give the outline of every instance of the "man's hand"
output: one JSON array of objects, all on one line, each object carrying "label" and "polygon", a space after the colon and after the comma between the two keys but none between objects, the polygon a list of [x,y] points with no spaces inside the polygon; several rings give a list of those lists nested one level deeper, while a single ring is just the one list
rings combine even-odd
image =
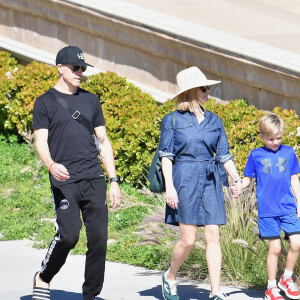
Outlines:
[{"label": "man's hand", "polygon": [[52,163],[54,164],[51,167],[51,173],[54,178],[59,181],[64,181],[70,178],[68,171],[64,166],[64,165],[56,163]]},{"label": "man's hand", "polygon": [[114,209],[120,205],[121,195],[119,185],[117,182],[111,182],[110,184],[109,193],[110,201],[113,209]]}]

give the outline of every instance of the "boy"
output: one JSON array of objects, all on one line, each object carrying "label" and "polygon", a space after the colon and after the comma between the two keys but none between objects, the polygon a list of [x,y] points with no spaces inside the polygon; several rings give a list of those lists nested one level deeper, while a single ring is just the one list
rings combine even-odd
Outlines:
[{"label": "boy", "polygon": [[297,287],[292,278],[293,270],[297,261],[300,249],[300,187],[297,174],[300,170],[299,163],[293,148],[281,144],[284,130],[284,124],[282,119],[275,114],[271,113],[262,117],[259,124],[260,136],[264,142],[265,146],[252,150],[249,156],[244,172],[244,177],[242,181],[242,188],[247,187],[251,182],[252,178],[256,179],[257,190],[256,192],[258,207],[258,223],[260,238],[269,240],[269,250],[267,260],[268,286],[265,295],[265,300],[277,300],[284,299],[279,292],[276,283],[276,277],[278,260],[281,250],[281,246],[280,233],[282,228],[289,240],[290,248],[287,257],[286,268],[278,283],[278,287],[291,299],[299,299],[300,295]]}]

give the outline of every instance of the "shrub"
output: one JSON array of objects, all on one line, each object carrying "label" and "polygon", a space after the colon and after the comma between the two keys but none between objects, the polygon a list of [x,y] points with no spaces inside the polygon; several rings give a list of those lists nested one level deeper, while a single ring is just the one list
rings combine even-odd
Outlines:
[{"label": "shrub", "polygon": [[18,70],[19,66],[17,60],[10,55],[9,53],[2,51],[0,51],[0,83],[1,81],[0,90],[0,131],[3,132],[4,130],[4,122],[7,120],[8,114],[6,106],[7,100],[10,101],[11,99],[11,92],[13,89],[13,80],[15,72]]},{"label": "shrub", "polygon": [[97,95],[100,99],[105,116],[107,132],[115,152],[116,167],[123,180],[134,184],[139,183],[145,183],[145,178],[143,174],[145,174],[151,162],[153,152],[158,142],[160,130],[160,119],[158,115],[159,107],[155,100],[148,94],[143,92],[131,83],[127,82],[125,78],[120,77],[110,72],[90,76],[86,82],[82,84],[83,88]]},{"label": "shrub", "polygon": [[32,112],[35,99],[49,89],[56,83],[58,76],[56,67],[34,61],[26,66],[20,66],[18,70],[14,74],[11,82],[12,86],[11,91],[9,96],[4,97],[3,101],[8,112],[8,116],[5,122],[5,128],[12,129],[16,128],[20,134],[32,126]]},{"label": "shrub", "polygon": [[[250,151],[258,147],[263,146],[263,142],[259,136],[259,130],[258,126],[260,118],[266,113],[258,109],[253,106],[249,106],[245,100],[234,100],[225,105],[217,104],[215,101],[211,100],[204,106],[209,110],[217,114],[222,119],[227,135],[231,153],[234,157],[237,168],[239,172],[243,172],[249,155]],[[285,123],[285,133],[283,137],[283,144],[294,147],[298,158],[300,158],[300,150],[297,146],[297,129],[300,125],[299,117],[294,110],[288,110],[277,107],[272,111],[282,117]]]}]

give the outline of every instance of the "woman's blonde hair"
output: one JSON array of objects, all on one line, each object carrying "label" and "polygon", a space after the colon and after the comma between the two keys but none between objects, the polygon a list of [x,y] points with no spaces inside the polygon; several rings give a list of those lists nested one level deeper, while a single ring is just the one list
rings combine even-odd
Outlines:
[{"label": "woman's blonde hair", "polygon": [[198,110],[200,109],[199,97],[198,99],[197,97],[198,93],[197,89],[199,89],[199,87],[195,87],[197,88],[190,89],[182,93],[177,97],[176,106],[178,110],[187,111],[194,113]]},{"label": "woman's blonde hair", "polygon": [[272,137],[273,136],[277,135],[278,133],[282,133],[283,135],[284,129],[284,122],[281,117],[273,113],[269,113],[271,114],[264,115],[261,119],[259,123],[259,127],[260,133],[264,136]]}]

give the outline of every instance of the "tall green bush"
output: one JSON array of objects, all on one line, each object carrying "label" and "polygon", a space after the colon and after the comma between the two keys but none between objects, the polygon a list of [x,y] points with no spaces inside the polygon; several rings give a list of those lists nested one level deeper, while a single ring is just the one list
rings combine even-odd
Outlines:
[{"label": "tall green bush", "polygon": [[9,129],[17,128],[18,132],[20,133],[25,131],[32,126],[32,112],[35,99],[49,89],[54,86],[58,78],[57,69],[52,66],[34,61],[26,66],[20,66],[11,80],[11,84],[12,86],[9,97],[4,97],[3,101],[8,111],[8,116],[4,126]]},{"label": "tall green bush", "polygon": [[[249,106],[246,100],[234,100],[225,105],[218,104],[213,100],[211,100],[204,106],[209,110],[217,114],[222,119],[227,135],[230,147],[230,151],[234,157],[235,162],[237,166],[238,171],[242,172],[244,170],[247,159],[251,150],[263,146],[263,142],[259,135],[259,130],[258,125],[261,118],[266,112],[257,109],[254,105]],[[297,133],[297,129],[300,125],[299,117],[294,110],[283,109],[279,107],[275,107],[272,111],[283,118],[285,125],[285,132],[283,138],[283,144],[289,145],[295,149],[298,159],[300,158],[300,148],[298,147],[299,139],[296,134]]]},{"label": "tall green bush", "polygon": [[4,130],[4,124],[8,117],[7,107],[7,101],[11,101],[12,97],[11,95],[14,87],[13,80],[15,74],[19,67],[19,65],[16,59],[12,57],[9,53],[0,50],[0,83],[1,81],[0,88],[0,131],[3,132]]},{"label": "tall green bush", "polygon": [[120,77],[111,72],[107,72],[91,76],[86,82],[82,84],[82,88],[96,94],[100,99],[104,113],[108,135],[115,151],[115,157],[118,173],[122,176],[124,181],[132,183],[145,183],[144,175],[151,161],[152,155],[159,138],[159,118],[157,114],[159,107],[155,100],[148,94],[143,92],[131,83],[127,82],[125,78]]}]

